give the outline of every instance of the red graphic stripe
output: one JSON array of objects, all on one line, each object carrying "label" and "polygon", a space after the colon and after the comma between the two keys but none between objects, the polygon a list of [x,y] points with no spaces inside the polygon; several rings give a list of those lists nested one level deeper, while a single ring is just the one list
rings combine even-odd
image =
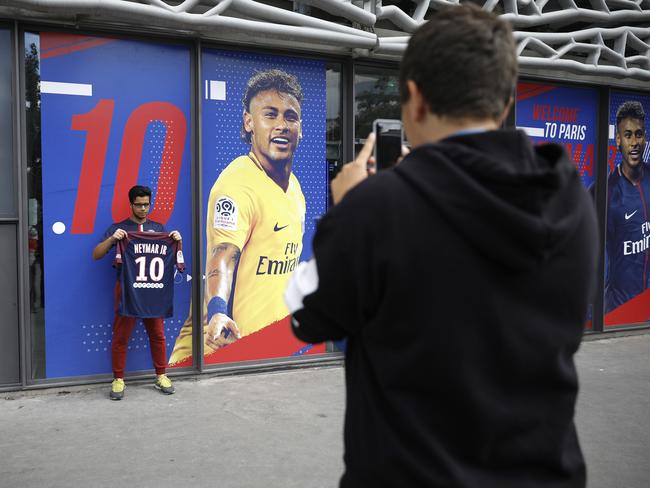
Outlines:
[{"label": "red graphic stripe", "polygon": [[646,323],[650,318],[650,290],[646,289],[645,291],[605,315],[604,321],[606,326],[613,326],[627,324]]},{"label": "red graphic stripe", "polygon": [[166,225],[174,208],[184,149],[187,124],[183,112],[175,105],[165,102],[150,102],[142,105],[132,112],[125,126],[113,197],[112,211],[113,221],[118,222],[128,217],[131,212],[128,203],[123,197],[137,183],[142,157],[142,152],[146,134],[150,124],[155,121],[160,121],[166,125],[166,133],[160,168],[157,180],[155,206],[150,215],[151,219]]},{"label": "red graphic stripe", "polygon": [[535,93],[541,91],[547,90],[550,87],[554,87],[553,85],[543,84],[538,83],[520,82],[517,86],[517,92],[523,94]]},{"label": "red graphic stripe", "polygon": [[40,45],[41,51],[47,51],[52,49],[88,41],[89,40],[96,39],[96,37],[84,35],[53,32],[42,32],[40,36]]},{"label": "red graphic stripe", "polygon": [[85,36],[57,35],[50,34],[46,36],[44,33],[41,37],[41,59],[46,59],[55,57],[100,46],[114,41],[116,39],[104,38],[98,38]]},{"label": "red graphic stripe", "polygon": [[519,82],[517,85],[517,92],[522,93],[526,93],[537,89],[541,86],[539,83],[535,83]]},{"label": "red graphic stripe", "polygon": [[77,114],[72,117],[71,129],[77,131],[83,131],[87,133],[73,218],[72,229],[72,234],[89,234],[93,232],[106,154],[114,105],[114,100],[102,99],[94,109],[85,114]]},{"label": "red graphic stripe", "polygon": [[[227,346],[221,348],[205,356],[204,360],[205,364],[215,364],[285,357],[289,357],[307,345],[295,337],[291,330],[290,317],[288,316],[276,322]],[[305,356],[325,353],[325,343],[316,345],[304,354]],[[176,367],[185,367],[192,366],[192,356],[169,366]]]},{"label": "red graphic stripe", "polygon": [[518,83],[517,88],[517,102],[523,101],[551,91],[558,87],[551,85],[540,84],[534,83]]}]

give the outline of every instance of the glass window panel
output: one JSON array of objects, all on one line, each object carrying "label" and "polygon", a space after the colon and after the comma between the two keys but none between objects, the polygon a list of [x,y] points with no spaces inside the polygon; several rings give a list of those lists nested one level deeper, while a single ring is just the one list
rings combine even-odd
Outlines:
[{"label": "glass window panel", "polygon": [[41,132],[40,95],[39,87],[40,77],[40,38],[38,34],[32,33],[25,33],[25,89],[27,177],[28,199],[28,241],[30,273],[31,347],[32,362],[31,367],[33,380],[45,378],[45,333],[44,310],[43,249],[42,195]]},{"label": "glass window panel", "polygon": [[[331,181],[338,171],[343,163],[342,126],[343,122],[342,115],[341,67],[337,64],[332,64],[327,66],[326,77],[327,90],[326,111],[326,157],[328,164],[328,182]],[[331,206],[331,193],[328,186],[328,207]]]},{"label": "glass window panel", "polygon": [[398,69],[357,66],[355,70],[354,84],[355,90],[355,133],[354,137],[355,149],[355,155],[360,150],[367,136],[372,130],[373,121],[377,119],[401,119],[401,112],[399,96]]},{"label": "glass window panel", "polygon": [[0,216],[12,217],[16,216],[15,180],[12,148],[13,144],[12,95],[12,73],[13,69],[11,31],[0,28],[0,87],[4,87],[0,92],[0,148],[3,148],[0,152]]}]

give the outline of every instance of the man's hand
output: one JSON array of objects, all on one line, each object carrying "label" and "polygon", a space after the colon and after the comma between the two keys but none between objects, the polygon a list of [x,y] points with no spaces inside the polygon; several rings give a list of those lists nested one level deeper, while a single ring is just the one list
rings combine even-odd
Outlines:
[{"label": "man's hand", "polygon": [[173,231],[168,235],[173,238],[175,241],[179,241],[182,240],[181,234],[176,230]]},{"label": "man's hand", "polygon": [[205,345],[215,350],[219,348],[234,342],[242,336],[236,324],[231,318],[226,315],[221,313],[216,313],[211,319],[206,329],[204,339]]},{"label": "man's hand", "polygon": [[122,229],[117,228],[114,233],[101,242],[94,248],[92,253],[93,259],[97,260],[105,256],[115,244],[118,241],[122,240],[127,236],[127,232]]},{"label": "man's hand", "polygon": [[338,204],[348,191],[367,178],[369,174],[374,174],[373,170],[368,168],[375,142],[375,134],[369,134],[363,147],[355,160],[349,163],[345,164],[341,170],[334,179],[331,184],[332,197],[334,204]]},{"label": "man's hand", "polygon": [[112,237],[113,241],[119,241],[123,239],[123,238],[127,236],[127,232],[123,230],[118,228],[111,237]]}]

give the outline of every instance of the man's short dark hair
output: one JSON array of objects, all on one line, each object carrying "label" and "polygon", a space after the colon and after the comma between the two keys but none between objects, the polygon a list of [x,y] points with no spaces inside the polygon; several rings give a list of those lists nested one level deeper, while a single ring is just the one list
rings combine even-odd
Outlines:
[{"label": "man's short dark hair", "polygon": [[137,197],[149,197],[150,202],[152,193],[150,188],[145,186],[137,185],[131,188],[128,193],[129,200],[132,205]]},{"label": "man's short dark hair", "polygon": [[411,38],[401,64],[400,73],[400,92],[402,103],[408,102],[409,96],[406,81],[411,80],[415,82],[429,106],[431,113],[456,119],[471,118],[482,119],[486,118],[499,119],[515,91],[518,70],[516,48],[510,25],[493,13],[487,12],[474,5],[462,5],[448,8],[438,13],[418,29]]},{"label": "man's short dark hair", "polygon": [[619,125],[624,119],[629,118],[640,120],[644,125],[645,121],[645,114],[643,106],[640,102],[636,101],[627,101],[618,107],[616,115],[616,128],[618,132]]},{"label": "man's short dark hair", "polygon": [[[245,111],[250,113],[250,102],[259,92],[270,90],[274,90],[280,93],[285,93],[293,96],[302,106],[303,98],[302,89],[298,80],[295,76],[280,69],[271,69],[265,71],[257,72],[248,80],[242,102]],[[251,135],[242,125],[241,134],[243,140],[250,144],[251,142]]]}]

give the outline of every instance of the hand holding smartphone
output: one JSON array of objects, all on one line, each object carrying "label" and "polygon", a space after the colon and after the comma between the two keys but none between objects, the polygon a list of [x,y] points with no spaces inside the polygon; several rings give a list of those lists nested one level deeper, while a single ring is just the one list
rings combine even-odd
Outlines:
[{"label": "hand holding smartphone", "polygon": [[373,123],[373,131],[376,137],[376,142],[374,148],[374,156],[376,163],[377,170],[387,169],[394,166],[402,155],[402,146],[404,142],[403,128],[401,120],[391,119],[376,119]]}]

